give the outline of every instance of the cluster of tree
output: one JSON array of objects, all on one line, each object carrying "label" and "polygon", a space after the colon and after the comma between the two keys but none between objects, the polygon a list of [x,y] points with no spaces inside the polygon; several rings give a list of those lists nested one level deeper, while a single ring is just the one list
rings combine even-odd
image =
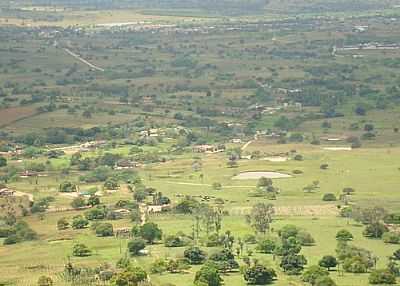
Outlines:
[{"label": "cluster of tree", "polygon": [[54,197],[48,196],[47,197],[41,198],[33,202],[30,209],[32,214],[37,213],[43,213],[49,208],[49,204],[55,200]]},{"label": "cluster of tree", "polygon": [[30,227],[25,221],[7,220],[6,222],[6,226],[0,228],[0,237],[5,238],[3,242],[4,245],[16,244],[21,242],[26,241],[36,240],[38,236],[36,232],[30,228]]},{"label": "cluster of tree", "polygon": [[267,198],[272,200],[276,199],[276,196],[280,191],[277,187],[273,186],[273,184],[272,180],[268,178],[263,177],[261,178],[260,178],[257,184],[256,189],[254,192],[249,193],[249,196],[260,197],[267,197]]},{"label": "cluster of tree", "polygon": [[345,240],[339,240],[336,250],[338,260],[341,262],[344,271],[352,273],[365,273],[375,265],[376,259],[368,250],[354,246],[350,244]]},{"label": "cluster of tree", "polygon": [[187,270],[191,267],[187,259],[182,258],[184,259],[158,259],[153,262],[150,267],[150,269],[151,273],[156,274],[163,274],[164,272],[175,273],[181,273]]},{"label": "cluster of tree", "polygon": [[[64,269],[60,276],[66,283],[85,285],[94,285],[100,281],[102,284],[123,286],[136,285],[140,285],[148,280],[148,274],[140,267],[134,266],[128,258],[121,258],[114,267],[108,264],[102,264],[94,268],[85,266],[77,266],[69,262],[65,264]],[[76,252],[76,254],[83,254],[77,256],[86,256],[91,255],[91,251],[84,245],[80,244],[76,244],[73,248]],[[38,282],[38,286],[50,286],[46,284],[40,285]],[[42,277],[42,281],[48,280],[48,276],[46,279]]]}]

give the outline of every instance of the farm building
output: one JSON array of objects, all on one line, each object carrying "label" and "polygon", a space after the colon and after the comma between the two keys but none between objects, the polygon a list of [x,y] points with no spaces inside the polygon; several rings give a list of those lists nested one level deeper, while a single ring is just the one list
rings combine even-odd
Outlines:
[{"label": "farm building", "polygon": [[135,162],[130,160],[124,159],[119,161],[118,161],[115,166],[114,169],[118,170],[127,169],[132,169],[138,166],[139,165]]},{"label": "farm building", "polygon": [[9,197],[14,196],[15,192],[14,190],[11,190],[7,188],[3,188],[1,189],[0,190],[0,197]]},{"label": "farm building", "polygon": [[171,209],[171,205],[167,204],[169,205],[148,205],[147,208],[147,212],[150,213],[158,213],[168,211]]},{"label": "farm building", "polygon": [[195,153],[210,153],[223,152],[224,150],[224,149],[218,146],[210,145],[197,145],[193,147],[192,150]]}]

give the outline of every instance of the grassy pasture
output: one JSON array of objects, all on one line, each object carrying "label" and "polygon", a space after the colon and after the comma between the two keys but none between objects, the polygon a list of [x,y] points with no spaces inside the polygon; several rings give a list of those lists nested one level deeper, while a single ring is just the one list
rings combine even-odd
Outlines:
[{"label": "grassy pasture", "polygon": [[[328,254],[335,254],[336,241],[334,237],[337,231],[344,228],[353,232],[355,245],[370,249],[378,258],[378,267],[384,267],[388,257],[398,246],[385,244],[380,240],[365,239],[362,234],[363,227],[329,212],[323,212],[324,208],[335,208],[335,204],[321,202],[322,194],[328,192],[339,194],[342,188],[350,186],[357,190],[350,200],[362,206],[383,205],[390,210],[397,210],[400,204],[396,190],[399,183],[399,148],[367,148],[348,151],[326,151],[320,146],[298,145],[272,145],[262,141],[255,141],[248,146],[246,151],[258,150],[267,154],[295,151],[304,156],[304,161],[271,162],[260,160],[240,160],[238,168],[228,169],[225,164],[226,158],[222,154],[200,155],[203,170],[194,173],[191,167],[194,158],[187,154],[167,163],[149,166],[139,171],[147,186],[153,187],[170,197],[174,203],[179,201],[175,194],[213,196],[225,199],[224,209],[231,214],[223,218],[223,230],[231,230],[237,238],[253,232],[245,222],[244,215],[253,204],[266,199],[248,197],[247,192],[255,188],[256,180],[232,181],[232,176],[240,172],[254,170],[288,172],[297,169],[305,172],[292,178],[274,180],[274,184],[282,190],[276,201],[269,201],[279,208],[292,210],[289,215],[277,215],[272,225],[274,232],[286,224],[294,224],[310,232],[316,240],[315,246],[306,247],[302,250],[311,265],[317,263],[319,258]],[[48,213],[43,220],[36,216],[25,218],[41,237],[40,241],[0,247],[0,274],[7,280],[18,280],[15,285],[27,285],[43,274],[53,276],[58,285],[66,285],[55,273],[60,271],[67,260],[74,242],[84,242],[95,252],[93,256],[86,258],[70,258],[75,263],[93,266],[105,261],[114,263],[124,255],[127,241],[113,238],[96,238],[91,230],[71,231],[57,231],[55,226],[58,219],[64,216],[70,218],[80,211],[71,211],[63,213]],[[51,195],[56,197],[55,207],[66,207],[72,199],[58,194],[57,187],[60,181],[54,181],[54,177],[44,177],[39,180],[39,186],[35,187],[26,178],[14,183],[13,187],[26,192],[31,192],[37,197]],[[168,214],[151,216],[150,220],[158,223],[166,235],[182,231],[189,234],[194,222],[190,216]],[[139,264],[147,269],[152,261],[158,257],[180,257],[183,253],[183,248],[169,249],[157,244],[148,247],[150,255],[133,259]],[[180,275],[172,274],[150,276],[152,281],[180,285],[190,285],[197,267],[193,267],[187,274]],[[350,286],[367,285],[368,274],[359,275],[347,274],[339,276],[335,271],[330,274],[340,286]],[[106,203],[113,203],[119,199],[130,198],[131,194],[123,186],[119,192],[108,195],[101,199]],[[303,285],[298,277],[289,277],[278,271],[278,281],[273,285]],[[244,285],[240,274],[231,274],[223,277],[229,285]],[[302,188],[314,180],[320,180],[320,189],[314,193],[304,193]],[[273,260],[272,256],[255,253],[254,256],[276,267],[278,262]],[[117,221],[111,221],[115,227],[131,226],[130,220],[124,219]],[[211,184],[215,182],[220,182],[223,187],[220,191],[213,190]],[[323,163],[329,163],[329,170],[322,170],[318,167]],[[125,149],[117,149],[112,152],[125,153]],[[200,172],[204,174],[203,182],[199,177]],[[40,263],[35,259],[40,256]]]}]

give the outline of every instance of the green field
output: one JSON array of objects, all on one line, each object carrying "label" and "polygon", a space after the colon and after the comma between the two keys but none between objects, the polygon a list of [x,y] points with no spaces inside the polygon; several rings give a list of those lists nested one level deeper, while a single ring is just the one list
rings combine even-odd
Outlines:
[{"label": "green field", "polygon": [[[0,279],[0,285],[39,286],[59,285],[166,286],[221,286],[193,281],[207,266],[215,270],[225,286],[256,285],[244,279],[253,267],[273,268],[277,278],[264,283],[279,286],[344,286],[385,285],[400,282],[399,186],[400,182],[400,20],[398,1],[349,1],[203,0],[133,1],[19,0],[0,4],[0,188]],[[147,241],[140,256],[129,250],[128,243],[145,237],[143,227],[156,223],[164,234],[152,243]],[[307,275],[325,255],[335,256],[340,263],[321,276],[326,282],[307,281]],[[189,246],[198,246],[207,253],[207,262],[187,267],[184,254]],[[130,275],[133,270],[120,264],[124,259],[146,271],[146,281],[129,283],[118,282],[123,275]],[[284,174],[287,178],[237,180],[236,176],[255,175],[251,172],[266,172],[270,175]],[[63,218],[72,224],[78,214],[89,218],[88,226],[62,229]],[[308,261],[291,274],[285,259],[300,259],[301,255]],[[345,246],[335,236],[344,228],[354,236]],[[81,258],[74,250],[77,244],[84,244],[92,254]],[[215,262],[222,251],[232,253],[233,261]],[[161,273],[156,273],[154,262],[170,263]],[[297,233],[284,237],[286,225],[295,225]],[[274,213],[255,215],[260,204]],[[255,226],[269,219],[266,234]],[[110,225],[113,230],[103,238],[99,229]],[[171,236],[185,244],[169,248]],[[267,239],[274,249],[261,251],[260,247]],[[54,284],[38,283],[43,276],[50,278]],[[122,238],[116,234],[125,231],[131,236]],[[152,211],[164,207],[166,212]]]}]

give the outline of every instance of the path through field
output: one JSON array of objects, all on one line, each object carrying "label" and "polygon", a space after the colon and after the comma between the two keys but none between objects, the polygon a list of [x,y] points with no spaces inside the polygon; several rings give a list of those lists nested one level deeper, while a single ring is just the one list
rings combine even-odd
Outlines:
[{"label": "path through field", "polygon": [[241,147],[242,152],[243,151],[254,141],[252,140],[249,141],[244,145]]},{"label": "path through field", "polygon": [[69,50],[70,49],[65,48],[64,49],[68,54],[85,64],[95,70],[104,72],[105,71],[104,69],[97,66],[84,59],[78,55]]}]

